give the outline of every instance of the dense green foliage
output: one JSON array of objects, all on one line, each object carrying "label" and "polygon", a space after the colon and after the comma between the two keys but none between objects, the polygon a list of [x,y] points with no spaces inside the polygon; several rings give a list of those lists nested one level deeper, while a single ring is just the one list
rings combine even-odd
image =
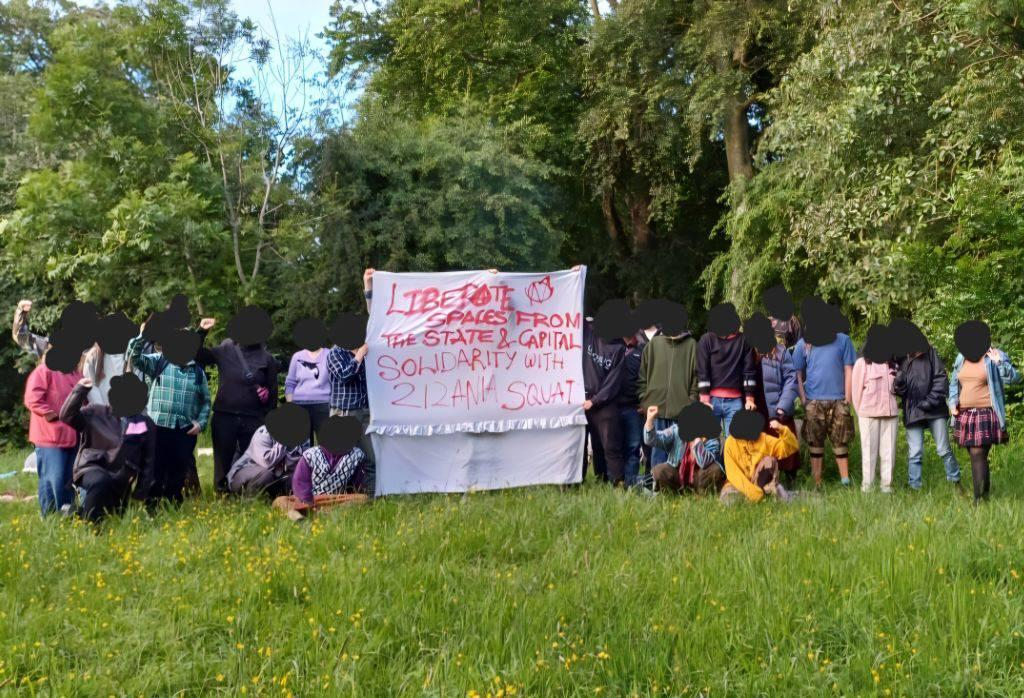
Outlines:
[{"label": "dense green foliage", "polygon": [[[199,312],[224,316],[243,303],[261,302],[278,318],[277,349],[289,350],[288,328],[297,316],[359,307],[359,271],[367,265],[395,270],[590,265],[588,298],[666,296],[685,303],[698,325],[706,305],[728,298],[750,312],[765,288],[783,281],[798,298],[815,292],[843,305],[859,334],[870,322],[911,315],[951,361],[953,327],[964,318],[980,317],[990,322],[996,342],[1019,358],[1024,348],[1024,318],[1017,308],[1024,277],[1024,88],[1024,12],[1014,0],[963,0],[736,2],[729,0],[538,0],[528,3],[503,0],[335,0],[324,63],[335,85],[354,84],[359,96],[344,118],[328,99],[309,105],[296,98],[317,61],[300,47],[282,45],[230,11],[227,0],[144,0],[96,10],[48,0],[12,0],[0,6],[0,305],[6,315],[19,296],[37,299],[36,325],[44,331],[73,295],[141,317],[175,292],[188,292]],[[17,402],[14,350],[4,342],[0,351],[0,403]],[[244,59],[254,63],[256,79],[238,79],[235,66]]]},{"label": "dense green foliage", "polygon": [[[925,462],[925,492],[913,494],[901,487],[891,496],[833,489],[797,504],[722,507],[715,500],[661,496],[653,500],[592,485],[568,492],[539,487],[469,495],[384,498],[367,507],[327,513],[297,526],[262,503],[202,499],[149,519],[139,511],[107,522],[99,533],[56,517],[40,520],[35,502],[0,504],[0,691],[33,695],[197,695],[487,696],[702,695],[1019,695],[1023,688],[1020,628],[1024,619],[1020,544],[1011,533],[1024,525],[1022,480],[1014,475],[1021,448],[995,449],[994,499],[979,509],[949,490],[933,452]],[[21,461],[0,456],[0,472]],[[209,461],[204,460],[202,482],[210,482]]]}]

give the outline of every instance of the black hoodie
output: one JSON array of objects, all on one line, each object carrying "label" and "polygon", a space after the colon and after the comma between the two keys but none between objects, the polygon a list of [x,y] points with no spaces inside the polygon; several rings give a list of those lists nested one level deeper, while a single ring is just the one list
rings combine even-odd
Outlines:
[{"label": "black hoodie", "polygon": [[583,371],[585,395],[592,403],[592,410],[616,400],[620,391],[624,364],[623,359],[627,348],[620,338],[610,342],[598,337],[594,330],[591,322],[586,322],[584,326],[583,339]]}]

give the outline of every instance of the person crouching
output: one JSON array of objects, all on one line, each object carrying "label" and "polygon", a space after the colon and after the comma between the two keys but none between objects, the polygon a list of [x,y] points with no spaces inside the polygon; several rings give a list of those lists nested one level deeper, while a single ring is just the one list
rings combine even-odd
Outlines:
[{"label": "person crouching", "polygon": [[799,445],[793,432],[787,427],[776,420],[771,421],[770,426],[779,436],[772,436],[764,431],[764,417],[756,411],[742,411],[733,418],[724,451],[725,471],[727,482],[721,491],[720,500],[727,504],[742,498],[756,503],[768,495],[774,496],[784,501],[788,501],[794,496],[778,483],[779,461],[799,451]]},{"label": "person crouching", "polygon": [[60,421],[74,428],[79,433],[79,446],[73,466],[73,481],[83,494],[78,514],[83,518],[97,524],[105,515],[123,512],[127,505],[132,486],[136,484],[136,498],[146,499],[155,477],[156,447],[156,424],[143,413],[147,400],[146,385],[135,375],[130,373],[113,377],[109,383],[109,404],[85,404],[89,393],[94,387],[93,380],[86,378],[79,380],[63,404],[59,414]]},{"label": "person crouching", "polygon": [[683,408],[676,423],[665,429],[655,430],[655,421],[659,411],[658,405],[647,408],[644,430],[644,443],[667,453],[667,461],[654,465],[651,473],[659,491],[682,493],[687,490],[693,490],[698,493],[715,492],[725,480],[721,445],[717,435],[719,424],[711,408],[703,403],[695,402]]},{"label": "person crouching", "polygon": [[333,506],[363,503],[369,499],[367,495],[358,492],[362,486],[367,460],[366,455],[357,445],[362,433],[361,423],[354,417],[333,416],[324,421],[317,432],[318,444],[304,451],[296,466],[292,481],[292,495],[279,497],[274,500],[274,506],[288,512],[291,518],[301,518],[308,512]]}]

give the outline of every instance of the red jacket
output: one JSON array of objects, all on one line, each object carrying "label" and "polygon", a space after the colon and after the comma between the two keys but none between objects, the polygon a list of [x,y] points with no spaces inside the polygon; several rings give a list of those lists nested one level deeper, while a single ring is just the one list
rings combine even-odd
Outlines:
[{"label": "red jacket", "polygon": [[75,385],[83,376],[77,371],[66,374],[49,369],[43,361],[28,376],[24,397],[24,404],[30,412],[29,441],[38,447],[55,447],[68,448],[77,446],[78,436],[74,428],[58,420],[59,411]]}]

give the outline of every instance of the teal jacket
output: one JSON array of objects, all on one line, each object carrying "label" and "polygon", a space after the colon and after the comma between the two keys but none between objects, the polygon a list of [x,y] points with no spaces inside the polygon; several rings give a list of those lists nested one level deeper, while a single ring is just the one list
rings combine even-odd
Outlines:
[{"label": "teal jacket", "polygon": [[[1000,426],[1005,429],[1006,425],[1006,413],[1005,408],[1004,385],[1017,383],[1021,379],[1020,375],[1012,364],[1007,354],[1001,350],[997,350],[1002,360],[997,364],[993,363],[988,356],[984,357],[985,366],[994,410],[998,417]],[[962,354],[958,354],[954,363],[949,383],[949,398],[948,403],[951,409],[957,408],[960,388],[958,377],[959,372],[965,360]]]}]

